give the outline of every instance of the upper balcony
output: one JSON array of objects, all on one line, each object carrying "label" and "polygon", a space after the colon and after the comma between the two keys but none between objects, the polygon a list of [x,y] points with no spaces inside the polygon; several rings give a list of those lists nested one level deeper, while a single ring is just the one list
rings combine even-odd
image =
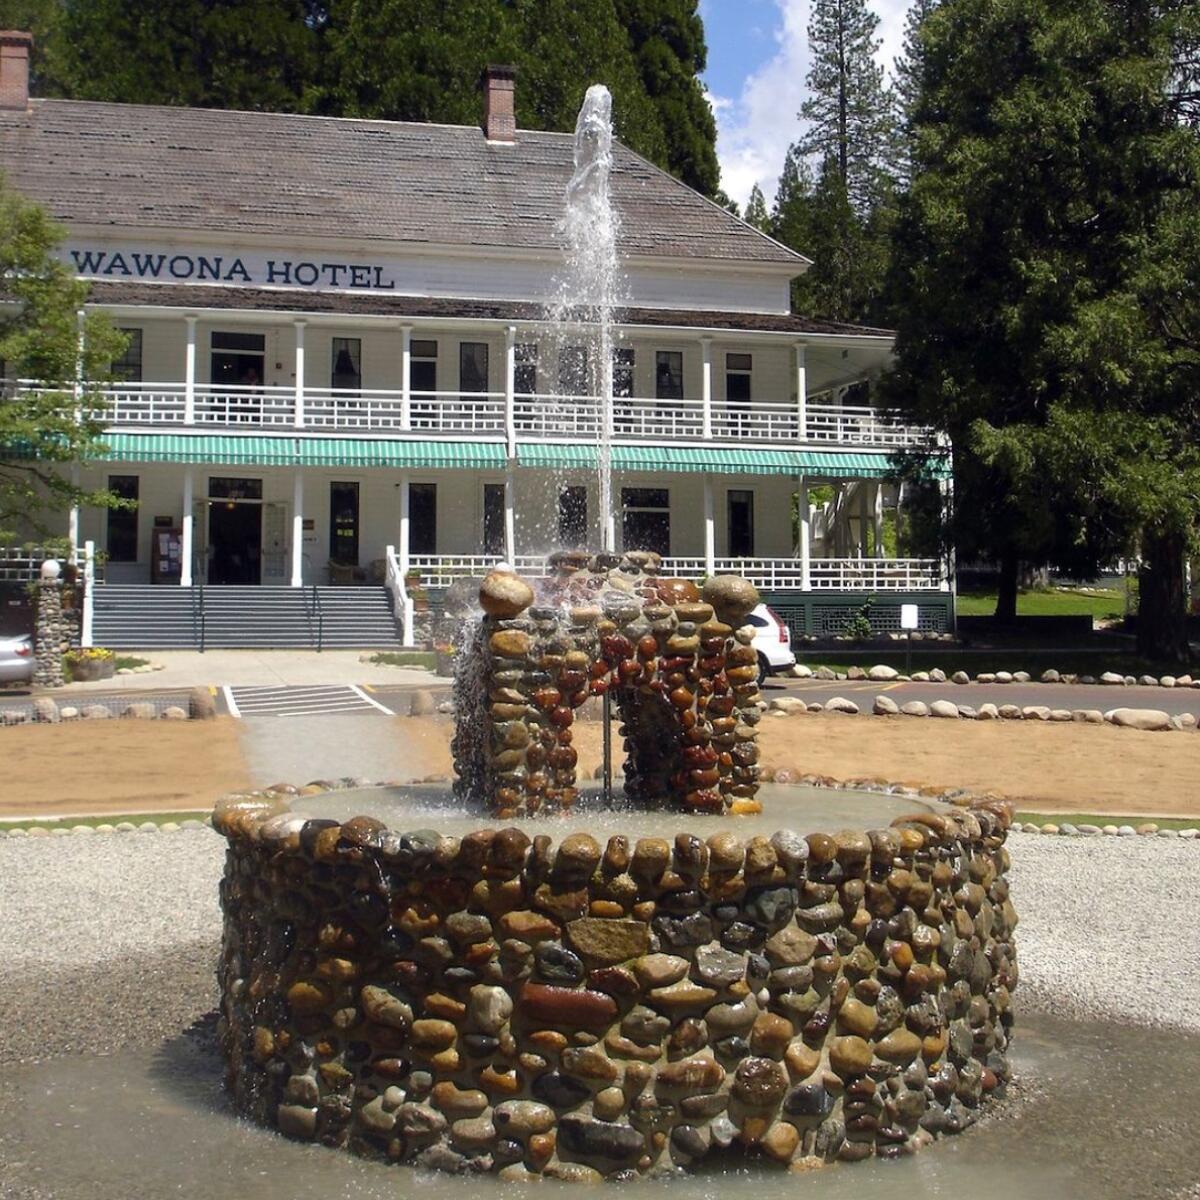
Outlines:
[{"label": "upper balcony", "polygon": [[[438,437],[597,442],[604,432],[605,414],[599,398],[585,395],[386,390],[137,382],[86,390],[103,398],[105,407],[96,414],[110,428],[196,428],[257,431],[304,430],[319,433],[408,435]],[[843,403],[827,392],[802,401],[666,399],[615,396],[610,415],[612,440],[619,442],[719,443],[832,446],[891,450],[932,445],[934,433],[875,406]],[[21,388],[37,389],[35,384],[22,380]]]}]

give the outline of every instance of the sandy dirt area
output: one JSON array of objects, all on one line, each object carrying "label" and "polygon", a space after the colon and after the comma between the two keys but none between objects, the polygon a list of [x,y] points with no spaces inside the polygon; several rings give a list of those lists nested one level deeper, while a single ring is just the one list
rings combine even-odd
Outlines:
[{"label": "sandy dirt area", "polygon": [[145,812],[210,808],[222,793],[247,786],[248,781],[232,717],[200,722],[181,722],[124,720],[17,726],[0,730],[0,816]]},{"label": "sandy dirt area", "polygon": [[[353,774],[376,781],[450,777],[452,723],[447,717],[377,719],[367,716],[327,720],[240,722],[227,718],[201,723],[148,723],[129,721],[61,726],[21,726],[0,730],[0,816],[206,809],[225,791]],[[873,778],[914,785],[996,792],[1016,799],[1023,809],[1035,811],[1200,816],[1200,734],[1181,732],[1157,734],[1078,724],[975,722],[814,715],[764,719],[759,728],[763,767],[844,780]],[[575,725],[581,777],[591,778],[600,762],[601,728],[594,720]],[[614,749],[620,762],[620,739],[614,727]]]},{"label": "sandy dirt area", "polygon": [[[913,785],[995,792],[1015,799],[1028,811],[1200,816],[1200,734],[1181,732],[1154,734],[1105,726],[1059,723],[949,722],[935,719],[822,716],[764,718],[759,727],[763,767],[772,770],[788,767],[798,775],[816,774],[838,779],[877,779]],[[444,720],[397,718],[398,727],[419,744],[430,774],[450,772],[449,727]],[[576,723],[574,744],[580,752],[580,777],[590,777],[600,762],[601,728],[597,722]],[[614,728],[615,757],[620,761],[620,739]]]}]

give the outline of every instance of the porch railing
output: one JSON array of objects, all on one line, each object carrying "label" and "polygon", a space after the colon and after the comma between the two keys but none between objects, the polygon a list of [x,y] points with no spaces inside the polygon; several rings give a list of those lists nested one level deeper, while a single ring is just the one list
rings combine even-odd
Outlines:
[{"label": "porch railing", "polygon": [[[296,386],[193,385],[190,424],[202,427],[278,429],[298,427],[327,431],[430,434],[439,436],[502,435],[508,432],[507,402],[504,392],[413,391],[407,398],[397,389],[303,388],[301,420],[297,421]],[[841,446],[897,448],[927,445],[933,440],[931,430],[906,423],[892,412],[865,405],[842,405],[809,400],[802,413],[794,400],[711,401],[708,410],[700,399],[666,400],[645,397],[614,397],[611,429],[616,440],[794,443],[800,441]],[[513,436],[570,440],[599,438],[602,421],[602,405],[596,396],[553,393],[513,396],[511,424]],[[182,382],[127,382],[91,389],[106,402],[98,417],[114,426],[183,426],[188,424],[188,390]],[[35,382],[20,381],[21,388],[37,390]]]},{"label": "porch railing", "polygon": [[[899,592],[943,590],[944,574],[940,560],[929,558],[862,559],[858,558],[815,558],[810,561],[809,578],[811,591]],[[725,558],[714,559],[716,574],[740,574],[752,581],[761,591],[770,592],[803,590],[803,567],[799,558]],[[484,574],[500,561],[497,556],[467,555],[423,555],[410,557],[409,571],[426,587],[445,588],[460,577]],[[698,579],[708,574],[704,557],[666,557],[662,563],[662,575]],[[548,573],[545,556],[518,556],[514,565],[518,572],[535,578]]]}]

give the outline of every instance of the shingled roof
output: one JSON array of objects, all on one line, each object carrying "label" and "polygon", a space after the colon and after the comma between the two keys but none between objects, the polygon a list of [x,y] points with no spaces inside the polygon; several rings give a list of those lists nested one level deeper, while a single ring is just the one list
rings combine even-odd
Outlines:
[{"label": "shingled roof", "polygon": [[[409,245],[496,246],[535,251],[557,251],[555,228],[572,163],[571,135],[519,130],[514,144],[488,143],[480,128],[64,100],[32,100],[29,112],[0,111],[0,161],[11,184],[66,223],[118,229],[197,231],[289,238],[320,234]],[[614,149],[613,196],[622,220],[621,244],[626,255],[793,266],[798,274],[807,260],[770,239],[619,144]]]}]

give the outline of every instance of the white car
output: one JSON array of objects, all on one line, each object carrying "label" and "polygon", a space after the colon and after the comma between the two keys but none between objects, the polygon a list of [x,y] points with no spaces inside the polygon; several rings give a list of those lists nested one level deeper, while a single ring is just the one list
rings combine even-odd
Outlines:
[{"label": "white car", "polygon": [[788,671],[797,664],[791,645],[791,636],[789,628],[776,613],[764,604],[759,604],[747,618],[746,623],[756,628],[752,645],[757,653],[759,668],[759,684],[763,683],[768,676]]},{"label": "white car", "polygon": [[29,683],[32,679],[35,667],[35,661],[31,639],[27,636],[0,638],[0,686],[15,684]]}]

